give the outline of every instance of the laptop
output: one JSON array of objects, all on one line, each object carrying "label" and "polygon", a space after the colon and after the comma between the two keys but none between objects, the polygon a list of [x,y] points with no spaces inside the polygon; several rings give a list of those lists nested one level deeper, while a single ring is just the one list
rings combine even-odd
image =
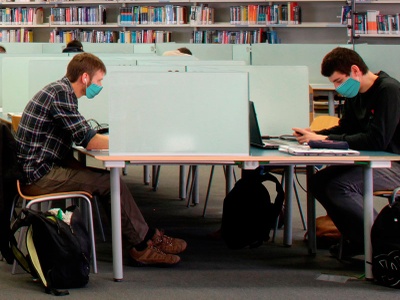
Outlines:
[{"label": "laptop", "polygon": [[275,140],[268,139],[268,140],[263,139],[260,130],[255,109],[254,101],[249,101],[249,126],[250,134],[249,132],[250,140],[250,145],[260,148],[267,149],[279,149],[279,146],[284,145],[293,145],[298,144],[294,136],[288,135],[284,135],[280,137],[274,137],[277,139]]}]

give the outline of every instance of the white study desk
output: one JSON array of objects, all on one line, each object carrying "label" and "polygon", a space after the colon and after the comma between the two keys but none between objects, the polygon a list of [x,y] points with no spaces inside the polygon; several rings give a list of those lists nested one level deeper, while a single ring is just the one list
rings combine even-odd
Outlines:
[{"label": "white study desk", "polygon": [[[264,150],[251,147],[251,155],[245,156],[203,156],[178,156],[168,155],[158,156],[154,155],[144,156],[109,156],[107,152],[82,151],[86,154],[103,163],[105,167],[110,168],[111,202],[113,265],[113,276],[115,281],[123,281],[122,245],[120,211],[120,199],[119,170],[125,167],[125,163],[136,164],[194,164],[199,165],[204,164],[211,165],[237,164],[246,169],[253,169],[260,165],[273,165],[286,166],[285,182],[286,202],[287,207],[291,208],[293,171],[295,165],[308,165],[309,176],[313,165],[332,165],[351,164],[363,166],[364,172],[364,225],[365,247],[365,275],[367,279],[372,279],[371,265],[367,263],[372,260],[372,251],[370,237],[370,232],[373,222],[373,182],[372,169],[390,167],[392,161],[400,161],[400,155],[383,152],[370,152],[362,151],[360,156],[294,156],[274,150]],[[313,197],[308,195],[309,253],[316,253],[315,240],[315,203]],[[285,224],[284,243],[291,246],[291,211],[289,208],[285,215]]]}]

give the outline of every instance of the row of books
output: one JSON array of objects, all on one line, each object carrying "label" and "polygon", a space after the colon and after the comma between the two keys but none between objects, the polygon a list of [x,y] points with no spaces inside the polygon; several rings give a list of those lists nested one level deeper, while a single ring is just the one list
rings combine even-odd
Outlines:
[{"label": "row of books", "polygon": [[106,24],[106,9],[102,4],[97,7],[83,7],[73,6],[64,8],[56,7],[51,8],[50,23],[54,25],[89,25]]},{"label": "row of books", "polygon": [[121,7],[119,17],[119,24],[121,25],[150,24],[148,25],[167,24],[187,24],[187,8],[184,6],[166,5],[161,7],[143,6]]},{"label": "row of books", "polygon": [[301,8],[297,2],[289,2],[286,4],[260,5],[252,5],[230,6],[230,23],[242,25],[247,24],[258,24],[262,25],[275,24],[301,24]]},{"label": "row of books", "polygon": [[379,11],[371,10],[372,11],[354,13],[354,33],[357,34],[400,34],[400,13],[394,14],[380,14]]},{"label": "row of books", "polygon": [[43,8],[41,7],[36,8],[30,7],[32,8],[20,7],[16,7],[12,8],[0,8],[0,25],[30,25],[43,24]]},{"label": "row of books", "polygon": [[109,31],[87,30],[73,29],[75,30],[53,30],[50,34],[49,43],[67,43],[74,39],[82,41],[80,42],[103,43],[156,43],[171,42],[171,32],[169,31],[139,30],[141,31]]},{"label": "row of books", "polygon": [[191,6],[190,13],[190,24],[193,25],[201,25],[212,24],[214,23],[215,9],[210,7],[209,8],[207,4],[201,4],[203,5]]},{"label": "row of books", "polygon": [[118,43],[118,31],[85,30],[77,29],[72,30],[53,30],[50,32],[49,43],[67,43],[72,40],[80,40],[81,42],[102,43]]},{"label": "row of books", "polygon": [[138,31],[120,31],[119,34],[119,43],[158,43],[171,42],[171,32],[169,31],[163,31],[145,30],[142,30]]},{"label": "row of books", "polygon": [[202,44],[214,43],[217,44],[243,44],[266,43],[278,43],[279,41],[277,36],[276,31],[265,31],[261,29],[256,30],[240,31],[213,30],[197,31],[193,31],[193,43]]},{"label": "row of books", "polygon": [[29,43],[33,42],[33,31],[22,28],[19,29],[3,30],[0,31],[0,42],[20,42]]}]

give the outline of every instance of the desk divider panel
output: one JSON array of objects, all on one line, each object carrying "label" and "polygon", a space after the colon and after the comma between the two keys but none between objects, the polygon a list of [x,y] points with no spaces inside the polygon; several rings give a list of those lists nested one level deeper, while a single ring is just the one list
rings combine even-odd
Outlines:
[{"label": "desk divider panel", "polygon": [[62,53],[63,49],[67,46],[66,45],[65,43],[43,43],[42,46],[42,53],[45,54],[50,54]]},{"label": "desk divider panel", "polygon": [[110,155],[117,155],[224,155],[228,154],[239,155],[249,155],[248,90],[248,73],[137,73],[113,72],[109,75],[110,121]]},{"label": "desk divider panel", "polygon": [[[174,65],[196,66],[211,66],[216,65],[225,66],[244,66],[246,65],[245,61],[220,60],[211,61],[213,60],[206,61],[202,60],[196,60],[190,57],[175,57],[171,56],[172,57],[159,57],[162,58],[169,58],[167,59],[161,59],[159,60],[155,59],[143,60],[141,59],[137,61],[137,64],[142,66],[149,65],[169,65],[176,64]],[[188,58],[184,60],[183,58]]]},{"label": "desk divider panel", "polygon": [[292,127],[309,127],[309,101],[308,76],[308,69],[304,66],[219,66],[187,66],[187,72],[248,72],[249,76],[249,99],[255,103],[260,128],[262,135],[271,135],[292,134]]},{"label": "desk divider panel", "polygon": [[[67,65],[72,58],[70,56],[67,60],[61,61],[52,61],[51,64],[46,63],[46,59],[38,60],[40,59],[31,60],[29,66],[30,80],[29,85],[30,97],[25,101],[27,102],[39,89],[47,84],[60,79],[66,74]],[[100,123],[108,123],[108,105],[107,82],[107,74],[103,81],[103,90],[92,100],[83,97],[78,100],[79,106],[79,110],[86,119],[94,119]],[[111,68],[113,66],[136,67],[136,60],[131,57],[105,56],[99,56],[105,64],[107,69]],[[34,75],[40,67],[45,65],[49,65],[46,68],[46,72],[39,79],[32,75]]]},{"label": "desk divider panel", "polygon": [[133,49],[134,54],[155,54],[156,52],[156,48],[155,44],[140,43],[138,44],[133,44],[134,46],[134,51]]},{"label": "desk divider panel", "polygon": [[[79,110],[86,119],[95,119],[98,123],[109,124],[109,103],[114,101],[115,96],[113,95],[114,91],[110,88],[111,76],[114,72],[135,73],[170,72],[185,72],[185,66],[135,66],[111,64],[107,64],[107,60],[102,60],[105,62],[107,69],[107,73],[102,82],[103,88],[101,92],[95,98],[90,100],[85,97],[79,98]],[[127,85],[131,84],[128,77],[123,82]]]},{"label": "desk divider panel", "polygon": [[126,53],[133,54],[134,52],[134,44],[122,43],[95,43],[83,42],[82,45],[85,52],[94,53],[112,53],[119,54]]},{"label": "desk divider panel", "polygon": [[[67,55],[55,55],[45,56],[22,57],[17,55],[16,57],[5,56],[1,61],[5,61],[1,74],[6,74],[5,78],[2,82],[1,95],[5,99],[3,105],[3,112],[22,112],[29,100],[42,88],[46,85],[52,82],[60,79],[65,75],[67,66],[69,62],[72,58]],[[86,118],[93,118],[102,123],[108,123],[108,97],[106,92],[102,91],[93,101],[83,97],[79,100],[79,109]],[[114,66],[122,66],[129,67],[136,66],[136,60],[132,57],[107,56],[101,57],[107,68]],[[107,74],[104,81],[107,82]],[[184,71],[184,67],[181,67],[182,71]]]},{"label": "desk divider panel", "polygon": [[42,43],[16,43],[10,42],[12,43],[2,43],[0,44],[6,48],[6,50],[7,54],[18,53],[30,54],[37,53],[42,53]]},{"label": "desk divider panel", "polygon": [[392,77],[400,81],[400,45],[379,45],[357,44],[355,47],[356,52],[361,56],[367,65],[370,70],[374,73],[376,73],[382,70]]},{"label": "desk divider panel", "polygon": [[321,44],[254,44],[252,47],[252,65],[284,66],[307,66],[309,70],[309,83],[328,83],[328,79],[321,75],[320,68],[322,60],[326,54],[338,46],[343,47],[351,48],[351,45]]},{"label": "desk divider panel", "polygon": [[162,56],[164,52],[184,47],[188,48],[196,58],[203,60],[233,60],[233,46],[235,45],[229,44],[204,44],[182,43],[157,43],[156,46],[156,53],[161,56]]}]

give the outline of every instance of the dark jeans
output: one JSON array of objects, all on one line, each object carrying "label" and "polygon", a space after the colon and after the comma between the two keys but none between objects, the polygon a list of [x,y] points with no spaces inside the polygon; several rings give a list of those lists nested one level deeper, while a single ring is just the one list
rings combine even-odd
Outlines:
[{"label": "dark jeans", "polygon": [[[331,166],[317,172],[313,177],[311,184],[312,192],[316,199],[320,202],[344,237],[357,247],[362,247],[364,242],[363,219],[363,190],[364,186],[363,177],[363,168],[360,166]],[[400,185],[400,164],[393,162],[391,168],[382,168],[373,169],[373,191],[384,190],[392,190]],[[378,213],[374,211],[375,218]]]}]

